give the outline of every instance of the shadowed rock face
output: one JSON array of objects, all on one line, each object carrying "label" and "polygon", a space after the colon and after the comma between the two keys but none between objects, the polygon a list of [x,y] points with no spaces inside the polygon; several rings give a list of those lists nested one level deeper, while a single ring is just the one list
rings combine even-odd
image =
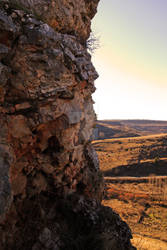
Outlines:
[{"label": "shadowed rock face", "polygon": [[111,209],[101,206],[104,185],[102,176],[99,170],[98,159],[96,153],[90,143],[94,121],[93,102],[91,96],[95,89],[94,81],[98,76],[91,62],[91,58],[84,45],[90,32],[90,21],[96,12],[98,1],[70,0],[66,1],[62,0],[53,1],[39,0],[19,0],[11,1],[0,1],[0,239],[0,249],[4,250],[19,249],[29,250],[84,249],[131,249],[130,241],[131,235],[129,228]]}]

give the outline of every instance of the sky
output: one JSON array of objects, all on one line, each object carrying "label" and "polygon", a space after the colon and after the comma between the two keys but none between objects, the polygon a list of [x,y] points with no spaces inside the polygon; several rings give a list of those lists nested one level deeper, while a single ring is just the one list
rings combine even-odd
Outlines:
[{"label": "sky", "polygon": [[167,120],[167,0],[101,0],[98,7],[98,11],[92,22],[92,30],[96,37],[99,38],[100,47],[93,53],[92,58],[93,63],[100,77],[94,82],[97,89],[93,97],[95,103],[94,107],[97,114],[98,119],[144,119]]}]

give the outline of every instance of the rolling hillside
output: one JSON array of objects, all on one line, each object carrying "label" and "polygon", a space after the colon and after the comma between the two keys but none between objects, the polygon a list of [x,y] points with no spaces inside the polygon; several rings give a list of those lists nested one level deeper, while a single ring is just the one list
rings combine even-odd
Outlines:
[{"label": "rolling hillside", "polygon": [[94,139],[97,140],[115,138],[135,137],[147,135],[158,134],[167,133],[167,121],[163,121],[145,120],[101,120],[97,121],[96,126],[94,132]]},{"label": "rolling hillside", "polygon": [[[165,123],[157,122],[146,122],[124,121],[124,124],[109,121],[108,123],[102,123],[108,128],[107,132],[111,131],[113,132],[112,136],[119,136],[122,132],[122,137],[125,135],[129,135],[132,131],[138,131],[137,137],[105,139],[97,140],[92,142],[98,154],[100,163],[100,168],[104,174],[106,186],[103,204],[110,207],[120,214],[121,218],[128,223],[131,229],[133,237],[133,245],[140,250],[163,250],[167,249],[167,243],[166,239],[167,231],[167,134],[162,134],[165,130]],[[112,128],[120,128],[123,130],[119,130],[114,135]],[[160,134],[153,134],[157,131]],[[151,133],[149,135],[142,135]]]},{"label": "rolling hillside", "polygon": [[152,174],[161,175],[167,175],[167,134],[160,134],[158,135],[154,135],[135,137],[126,138],[108,139],[94,141],[93,144],[97,152],[99,157],[101,170],[103,171],[106,176],[148,176]]}]

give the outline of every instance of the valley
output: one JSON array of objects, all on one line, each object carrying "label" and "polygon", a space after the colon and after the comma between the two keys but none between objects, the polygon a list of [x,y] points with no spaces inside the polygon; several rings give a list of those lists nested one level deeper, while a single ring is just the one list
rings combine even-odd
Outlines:
[{"label": "valley", "polygon": [[[99,157],[101,171],[103,172],[106,184],[105,191],[105,197],[103,201],[104,205],[113,208],[115,212],[119,214],[123,220],[127,222],[132,231],[133,237],[132,241],[133,245],[142,250],[150,250],[154,249],[159,250],[163,250],[167,249],[167,241],[166,237],[167,233],[167,133],[152,134],[154,133],[144,131],[145,135],[125,137],[126,138],[112,138],[92,141]],[[163,128],[161,132],[164,132]]]}]

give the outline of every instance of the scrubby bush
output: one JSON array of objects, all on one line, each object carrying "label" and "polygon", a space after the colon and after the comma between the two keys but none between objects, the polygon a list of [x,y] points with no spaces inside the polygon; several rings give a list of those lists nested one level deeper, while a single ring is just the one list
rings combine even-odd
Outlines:
[{"label": "scrubby bush", "polygon": [[86,47],[88,51],[92,54],[96,51],[94,50],[97,50],[100,46],[100,40],[99,36],[96,36],[92,31],[86,43]]}]

